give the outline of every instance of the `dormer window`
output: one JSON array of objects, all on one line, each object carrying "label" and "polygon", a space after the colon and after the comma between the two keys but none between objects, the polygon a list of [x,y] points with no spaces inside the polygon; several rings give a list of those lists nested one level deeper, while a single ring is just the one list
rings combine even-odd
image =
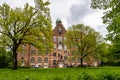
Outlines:
[{"label": "dormer window", "polygon": [[60,27],[58,30],[58,34],[61,35],[62,33],[62,29]]}]

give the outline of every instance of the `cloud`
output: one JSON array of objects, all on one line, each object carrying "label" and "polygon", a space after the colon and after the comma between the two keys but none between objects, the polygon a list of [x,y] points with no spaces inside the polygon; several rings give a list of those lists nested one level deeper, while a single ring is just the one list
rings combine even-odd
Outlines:
[{"label": "cloud", "polygon": [[25,4],[25,3],[29,3],[29,5],[33,6],[34,4],[34,0],[23,0],[25,1],[21,0],[1,0],[0,3],[0,5],[4,3],[6,3],[12,7],[13,8],[18,7],[22,7],[23,8]]},{"label": "cloud", "polygon": [[68,25],[79,24],[83,24],[89,26],[97,31],[101,33],[101,36],[102,34],[104,38],[107,33],[108,33],[106,29],[106,25],[103,24],[102,21],[101,17],[103,16],[103,11],[101,10],[94,10],[90,8],[91,2],[91,0],[83,0],[85,1],[81,0],[82,2],[83,3],[79,3],[79,2],[75,4],[72,4],[70,8],[69,9],[70,15],[67,16],[67,21]]},{"label": "cloud", "polygon": [[87,7],[83,5],[72,5],[72,8],[71,6],[70,11],[71,15],[69,17],[71,21],[77,21],[81,18],[85,18],[83,17],[87,14],[86,10],[87,12]]},{"label": "cloud", "polygon": [[72,6],[68,9],[70,10],[70,14],[67,18],[68,23],[72,23],[75,24],[79,22],[83,22],[82,21],[87,14],[90,14],[94,12],[95,11],[91,9],[90,6],[90,0],[84,0],[84,3],[80,4],[82,3],[76,4],[72,4]]}]

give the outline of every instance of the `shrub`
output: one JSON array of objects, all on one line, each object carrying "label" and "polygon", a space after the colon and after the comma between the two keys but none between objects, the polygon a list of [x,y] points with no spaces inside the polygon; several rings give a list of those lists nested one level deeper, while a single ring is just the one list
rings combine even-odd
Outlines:
[{"label": "shrub", "polygon": [[87,73],[86,72],[82,72],[84,73],[78,75],[77,80],[93,80],[93,77]]},{"label": "shrub", "polygon": [[103,80],[119,80],[117,78],[117,74],[105,72],[102,72],[100,75],[100,79]]}]

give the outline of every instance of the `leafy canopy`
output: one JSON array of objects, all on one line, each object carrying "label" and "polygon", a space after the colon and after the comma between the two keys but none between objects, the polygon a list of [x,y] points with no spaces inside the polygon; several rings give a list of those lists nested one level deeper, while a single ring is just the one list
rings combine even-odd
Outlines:
[{"label": "leafy canopy", "polygon": [[106,25],[107,23],[107,29],[109,33],[107,35],[107,40],[111,41],[112,43],[111,44],[113,48],[112,49],[112,53],[113,53],[117,54],[116,58],[117,57],[119,53],[119,57],[120,56],[119,52],[120,54],[120,47],[119,49],[120,45],[120,0],[90,0],[92,1],[91,6],[93,8],[98,9],[96,8],[100,9],[104,9],[105,10],[103,18],[103,21]]},{"label": "leafy canopy", "polygon": [[[83,24],[76,24],[78,25],[74,25],[68,28],[68,30],[66,34],[66,38],[67,38],[66,42],[65,42],[68,48],[70,49],[71,53],[73,53],[74,56],[82,61],[83,59],[85,60],[86,59],[90,59],[94,58],[94,60],[96,56],[95,56],[97,52],[98,46],[103,40],[100,34],[88,26],[84,26]],[[82,63],[81,61],[81,66],[82,64]]]},{"label": "leafy canopy", "polygon": [[37,47],[39,48],[37,49],[41,49],[42,52],[48,51],[50,50],[52,46],[51,41],[51,36],[52,32],[51,27],[51,21],[49,9],[48,7],[49,3],[48,1],[46,2],[41,1],[43,0],[34,0],[35,4],[35,7],[31,6],[30,7],[28,3],[23,7],[25,8],[18,8],[18,7],[14,9],[10,8],[10,6],[6,4],[2,4],[0,7],[0,33],[1,43],[9,47],[11,50],[13,54],[13,62],[15,70],[17,67],[17,51],[20,46],[20,45],[25,44],[31,44]]}]

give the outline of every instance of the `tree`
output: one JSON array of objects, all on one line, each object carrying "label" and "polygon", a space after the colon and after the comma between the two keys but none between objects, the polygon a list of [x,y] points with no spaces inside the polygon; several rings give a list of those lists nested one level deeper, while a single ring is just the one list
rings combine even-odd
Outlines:
[{"label": "tree", "polygon": [[[18,8],[18,7],[14,9],[10,8],[10,6],[6,4],[1,5],[0,8],[0,31],[1,35],[0,37],[2,41],[2,45],[3,44],[9,47],[9,48],[12,52],[13,58],[12,56],[13,62],[13,69],[17,70],[17,51],[20,46],[20,45],[25,44],[31,44],[44,51],[45,51],[45,46],[46,48],[48,47],[51,47],[51,32],[52,34],[51,25],[51,21],[49,9],[47,6],[49,5],[49,2],[44,2],[41,0],[35,0],[35,7],[27,5],[29,4],[27,2],[24,8]],[[47,45],[47,47],[46,46],[45,44],[44,46],[44,41],[47,41],[45,42]]]},{"label": "tree", "polygon": [[[112,47],[115,47],[111,49],[114,51],[111,51],[115,54],[117,54],[116,58],[118,55],[120,56],[120,47],[119,49],[120,45],[120,0],[92,0],[91,7],[95,9],[98,9],[96,8],[100,9],[104,9],[105,10],[103,18],[103,21],[106,25],[107,23],[107,29],[108,33],[107,36],[107,40],[111,41],[112,43]],[[120,57],[118,58],[120,61]]]},{"label": "tree", "polygon": [[11,54],[11,53],[5,49],[5,46],[1,45],[0,46],[0,68],[4,68],[9,66],[9,62],[11,62],[11,56],[10,58]]},{"label": "tree", "polygon": [[97,52],[101,53],[97,55],[99,60],[101,61],[101,65],[107,64],[109,60],[109,47],[110,45],[105,42],[102,43],[98,46],[99,50],[98,48]]},{"label": "tree", "polygon": [[110,44],[108,50],[109,52],[107,56],[109,60],[108,61],[108,65],[117,66],[119,65],[120,67],[120,50],[119,52],[120,49],[119,48],[115,48],[117,47],[112,44]]},{"label": "tree", "polygon": [[84,60],[90,58],[94,58],[95,60],[95,56],[98,52],[97,53],[98,46],[102,41],[102,39],[99,33],[94,30],[91,28],[87,26],[85,26],[82,24],[76,24],[78,25],[73,25],[73,26],[68,28],[68,30],[66,34],[66,38],[67,38],[66,42],[65,42],[67,46],[71,52],[76,58],[80,59],[81,63],[81,66],[83,66],[83,62]]}]

